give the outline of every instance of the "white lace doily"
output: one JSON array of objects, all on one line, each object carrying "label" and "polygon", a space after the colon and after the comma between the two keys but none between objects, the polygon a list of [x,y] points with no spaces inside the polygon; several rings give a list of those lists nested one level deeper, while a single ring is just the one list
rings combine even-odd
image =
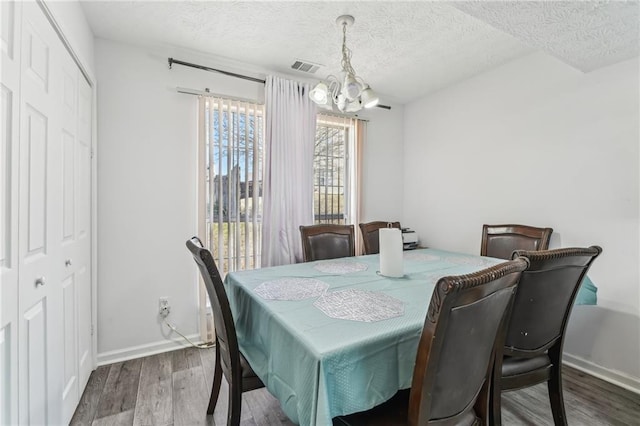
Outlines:
[{"label": "white lace doily", "polygon": [[376,292],[353,289],[338,291],[326,293],[319,298],[314,303],[315,306],[328,316],[333,318],[365,322],[373,322],[401,316],[404,315],[404,302],[382,293]]},{"label": "white lace doily", "polygon": [[276,280],[264,282],[253,290],[262,298],[270,300],[301,300],[314,297],[317,297],[325,292],[329,286],[328,284],[316,279],[308,278],[285,278]]},{"label": "white lace doily", "polygon": [[431,254],[415,252],[407,252],[403,255],[405,260],[418,261],[425,262],[436,261],[440,260],[440,257]]},{"label": "white lace doily", "polygon": [[343,274],[357,272],[366,270],[369,268],[366,264],[357,262],[341,260],[325,262],[318,263],[313,267],[320,272],[338,274]]}]

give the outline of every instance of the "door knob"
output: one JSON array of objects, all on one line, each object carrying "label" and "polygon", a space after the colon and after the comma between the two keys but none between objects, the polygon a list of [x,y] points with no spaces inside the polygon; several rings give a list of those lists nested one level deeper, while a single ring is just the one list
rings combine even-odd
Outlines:
[{"label": "door knob", "polygon": [[45,277],[40,277],[35,280],[35,286],[36,288],[40,286],[44,286],[45,284]]},{"label": "door knob", "polygon": [[67,267],[72,265],[72,260],[70,259],[66,259],[65,262],[65,266],[67,266]]}]

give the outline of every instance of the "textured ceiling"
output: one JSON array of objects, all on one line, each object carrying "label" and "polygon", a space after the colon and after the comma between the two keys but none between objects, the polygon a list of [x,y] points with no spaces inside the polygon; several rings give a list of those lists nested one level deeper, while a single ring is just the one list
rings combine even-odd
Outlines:
[{"label": "textured ceiling", "polygon": [[595,1],[513,2],[502,1],[500,2],[463,2],[452,4],[457,8],[519,39],[532,48],[543,50],[578,69],[587,72],[628,59],[639,56],[639,35],[640,21],[638,1],[593,2]]},{"label": "textured ceiling", "polygon": [[341,29],[335,24],[336,17],[343,14],[352,14],[357,22],[347,30],[347,45],[353,51],[352,64],[357,73],[388,101],[408,102],[453,83],[483,72],[501,64],[540,49],[579,69],[587,71],[638,55],[638,2],[391,2],[335,2],[331,1],[279,2],[222,1],[194,2],[173,1],[157,2],[138,1],[118,2],[83,1],[82,4],[94,34],[98,37],[139,45],[180,47],[213,55],[221,60],[250,64],[282,73],[309,77],[289,68],[296,58],[324,65],[315,75],[319,78],[340,72]]}]

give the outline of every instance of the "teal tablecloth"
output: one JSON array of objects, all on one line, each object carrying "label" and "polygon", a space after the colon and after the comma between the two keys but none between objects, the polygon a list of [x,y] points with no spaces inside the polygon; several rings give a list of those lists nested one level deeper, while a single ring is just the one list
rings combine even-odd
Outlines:
[{"label": "teal tablecloth", "polygon": [[[404,277],[395,279],[379,276],[379,255],[345,258],[340,260],[366,266],[366,270],[343,274],[321,272],[316,268],[332,261],[314,262],[230,273],[225,282],[236,326],[240,348],[257,374],[269,390],[280,402],[283,410],[291,420],[302,425],[330,425],[333,417],[366,410],[387,400],[399,390],[410,387],[417,348],[427,309],[435,284],[441,276],[469,273],[503,261],[498,259],[484,258],[430,249],[405,252]],[[331,318],[315,306],[316,296],[301,300],[267,300],[254,290],[263,283],[283,278],[314,279],[320,281],[325,293],[346,290],[366,290],[392,297],[402,302],[405,311],[401,316],[374,322],[365,322]]]},{"label": "teal tablecloth", "polygon": [[576,298],[575,305],[597,305],[597,289],[588,276],[585,276]]}]

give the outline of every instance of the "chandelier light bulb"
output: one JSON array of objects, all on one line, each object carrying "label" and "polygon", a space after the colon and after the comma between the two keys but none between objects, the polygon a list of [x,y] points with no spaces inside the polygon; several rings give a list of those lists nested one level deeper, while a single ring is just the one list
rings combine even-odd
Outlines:
[{"label": "chandelier light bulb", "polygon": [[356,80],[354,76],[350,74],[346,74],[344,82],[342,92],[348,100],[352,101],[356,99],[360,95],[361,89],[361,85]]}]

